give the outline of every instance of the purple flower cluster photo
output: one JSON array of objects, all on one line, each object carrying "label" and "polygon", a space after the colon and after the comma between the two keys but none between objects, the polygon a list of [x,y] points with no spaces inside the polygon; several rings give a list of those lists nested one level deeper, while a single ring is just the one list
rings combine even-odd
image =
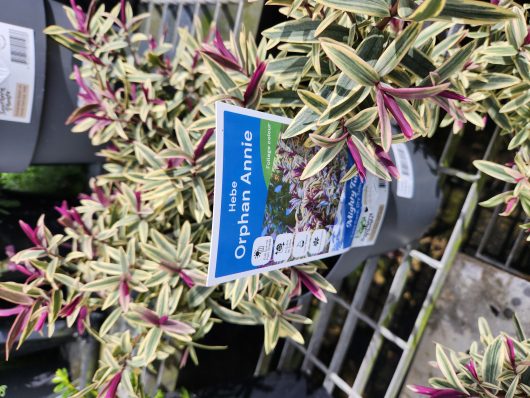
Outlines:
[{"label": "purple flower cluster photo", "polygon": [[282,233],[306,231],[320,229],[330,229],[334,222],[344,184],[339,183],[347,170],[348,154],[344,151],[332,162],[317,174],[302,181],[300,177],[309,160],[314,156],[318,148],[305,148],[303,136],[286,140],[280,140],[277,146],[273,172],[270,180],[263,224],[262,236],[268,235],[274,237]]}]

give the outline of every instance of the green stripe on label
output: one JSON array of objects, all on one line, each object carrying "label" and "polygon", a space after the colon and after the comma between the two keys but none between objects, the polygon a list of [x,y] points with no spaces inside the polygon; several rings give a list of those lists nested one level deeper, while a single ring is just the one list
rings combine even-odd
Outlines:
[{"label": "green stripe on label", "polygon": [[262,167],[266,187],[269,186],[270,179],[274,164],[275,152],[282,129],[285,129],[285,126],[277,122],[261,119],[260,124],[260,143]]}]

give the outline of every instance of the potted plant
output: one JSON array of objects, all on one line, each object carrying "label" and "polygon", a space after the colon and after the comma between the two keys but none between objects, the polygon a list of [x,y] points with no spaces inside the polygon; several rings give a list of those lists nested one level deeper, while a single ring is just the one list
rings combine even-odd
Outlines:
[{"label": "potted plant", "polygon": [[[51,336],[56,319],[63,319],[102,342],[101,364],[89,384],[72,396],[96,390],[110,398],[122,390],[124,396],[146,396],[141,374],[160,361],[175,357],[182,367],[190,359],[197,363],[197,349],[207,348],[200,343],[218,321],[263,326],[265,352],[270,353],[281,336],[303,342],[302,333],[293,325],[311,322],[298,314],[293,300],[306,288],[323,301],[325,291],[335,291],[321,274],[324,265],[318,263],[270,272],[213,287],[204,286],[209,248],[213,189],[214,101],[221,100],[294,118],[283,139],[306,135],[306,145],[320,148],[305,166],[302,178],[312,178],[344,150],[355,160],[348,177],[370,172],[387,181],[398,175],[388,152],[392,144],[434,134],[440,122],[458,132],[467,121],[484,128],[486,114],[510,134],[523,122],[516,105],[528,102],[521,92],[527,85],[529,67],[526,10],[514,3],[502,7],[472,0],[402,1],[389,4],[384,0],[322,0],[277,2],[292,19],[265,31],[259,45],[244,31],[227,42],[205,26],[197,26],[195,37],[182,29],[174,59],[166,56],[172,46],[137,31],[146,15],[134,16],[125,1],[110,11],[94,6],[86,13],[74,3],[67,12],[74,29],[51,26],[45,32],[73,52],[83,64],[73,69],[82,105],[68,118],[75,132],[87,132],[94,145],[103,146],[100,153],[105,159],[104,173],[91,181],[91,192],[82,197],[80,205],[58,207],[65,233],[52,235],[41,218],[35,226],[20,222],[33,247],[16,254],[12,259],[30,274],[24,283],[0,283],[0,297],[13,305],[1,314],[15,316],[5,353],[47,324]],[[89,314],[99,312],[106,314],[101,328],[92,327]],[[518,176],[519,192],[528,192],[528,171]],[[392,119],[399,126],[400,134],[391,134]],[[505,114],[514,111],[513,120]],[[273,57],[270,47],[278,50]]]}]

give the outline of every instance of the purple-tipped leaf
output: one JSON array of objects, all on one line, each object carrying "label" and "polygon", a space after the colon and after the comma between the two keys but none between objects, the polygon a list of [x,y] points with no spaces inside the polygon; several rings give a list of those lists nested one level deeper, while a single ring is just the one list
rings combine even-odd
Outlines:
[{"label": "purple-tipped leaf", "polygon": [[478,375],[475,364],[473,359],[470,359],[469,363],[465,365],[466,369],[471,373],[472,377],[476,380],[478,380]]},{"label": "purple-tipped leaf", "polygon": [[48,312],[47,311],[43,311],[39,316],[34,328],[35,331],[38,332],[42,331],[48,316]]},{"label": "purple-tipped leaf", "polygon": [[[104,388],[101,393],[105,393],[105,397],[103,398],[116,398],[117,396],[117,392],[122,376],[122,370],[115,375],[114,375],[110,381]],[[102,397],[102,395],[99,396]]]},{"label": "purple-tipped leaf", "polygon": [[390,20],[390,25],[396,34],[396,35],[402,31],[403,29],[404,21],[400,19],[393,17],[391,17]]},{"label": "purple-tipped leaf", "polygon": [[8,270],[12,271],[16,270],[17,266],[18,265],[10,260],[16,253],[15,247],[12,245],[6,245],[4,249],[5,253],[6,256],[8,260],[7,265]]},{"label": "purple-tipped leaf", "polygon": [[402,132],[407,139],[411,139],[414,134],[412,127],[408,121],[397,103],[393,97],[389,95],[383,94],[383,97],[385,105],[392,115],[398,124]]},{"label": "purple-tipped leaf", "polygon": [[119,303],[121,307],[124,312],[127,312],[130,302],[130,291],[127,278],[123,277],[120,281],[119,286]]},{"label": "purple-tipped leaf", "polygon": [[79,52],[79,55],[91,62],[101,66],[104,66],[104,64],[101,59],[93,54],[86,52],[83,51]]},{"label": "purple-tipped leaf", "polygon": [[124,0],[120,0],[120,16],[121,22],[124,28],[126,27],[126,1]]},{"label": "purple-tipped leaf", "polygon": [[80,226],[81,226],[84,231],[87,235],[91,235],[91,232],[87,226],[82,219],[80,214],[79,213],[76,208],[72,208],[70,212],[70,214],[73,220]]},{"label": "purple-tipped leaf", "polygon": [[190,288],[192,288],[195,284],[195,283],[191,277],[184,271],[183,270],[179,270],[178,273],[180,277],[186,285]]},{"label": "purple-tipped leaf", "polygon": [[[208,44],[203,44],[201,51],[209,56],[223,67],[241,72],[242,68],[239,61],[234,54],[227,49],[219,32],[220,31],[215,30],[215,36],[213,42],[213,46]],[[198,59],[194,57],[194,61],[193,66],[195,67]]]},{"label": "purple-tipped leaf", "polygon": [[67,304],[60,310],[59,315],[59,316],[63,317],[67,317],[71,315],[77,308],[81,301],[82,297],[82,295],[77,295],[77,296],[73,298],[71,302]]},{"label": "purple-tipped leaf", "polygon": [[104,192],[102,188],[98,186],[97,185],[94,189],[94,191],[97,197],[99,202],[105,207],[106,207],[110,206],[111,202],[110,198],[107,197]]},{"label": "purple-tipped leaf", "polygon": [[440,94],[447,90],[450,85],[449,83],[446,83],[438,85],[422,87],[402,88],[394,88],[387,84],[381,83],[378,88],[383,91],[383,92],[392,96],[404,99],[409,100],[423,99],[433,97]]},{"label": "purple-tipped leaf", "polygon": [[366,170],[362,160],[362,158],[358,149],[351,138],[352,137],[348,137],[347,140],[347,146],[357,168],[361,181],[364,181],[366,178]]},{"label": "purple-tipped leaf", "polygon": [[196,50],[193,57],[192,62],[192,70],[195,70],[196,67],[200,58],[200,51],[198,50]]},{"label": "purple-tipped leaf", "polygon": [[302,282],[298,272],[292,272],[291,275],[291,280],[293,283],[294,287],[291,292],[290,297],[291,298],[297,297],[301,295],[302,293]]},{"label": "purple-tipped leaf", "polygon": [[[88,112],[84,113],[80,113],[68,118],[68,119],[65,124],[77,123],[86,119],[94,119],[98,121],[112,122],[112,121],[109,117],[105,116],[103,116]],[[93,106],[91,107],[97,106],[93,104],[89,104],[88,106]]]},{"label": "purple-tipped leaf", "polygon": [[452,104],[451,103],[448,99],[441,97],[437,96],[439,97],[434,97],[430,99],[443,109],[456,121],[460,121],[464,123],[466,122],[466,120],[463,112]]},{"label": "purple-tipped leaf", "polygon": [[59,206],[55,206],[55,210],[61,215],[61,217],[68,219],[71,219],[70,209],[66,200],[63,200],[60,207]]},{"label": "purple-tipped leaf", "polygon": [[5,354],[6,362],[9,358],[9,354],[13,346],[28,324],[31,316],[31,307],[24,307],[23,309],[17,316],[8,333],[7,340],[6,338]]},{"label": "purple-tipped leaf", "polygon": [[323,290],[312,280],[310,276],[307,275],[304,271],[296,270],[298,277],[301,282],[315,297],[321,301],[326,302],[327,302],[327,299],[325,295]]},{"label": "purple-tipped leaf", "polygon": [[515,371],[517,366],[516,363],[516,356],[514,344],[513,340],[509,337],[506,336],[505,338],[508,349],[508,356],[513,370]]},{"label": "purple-tipped leaf", "polygon": [[88,310],[86,306],[82,306],[80,309],[76,322],[76,324],[77,330],[79,335],[83,335],[85,331],[86,327],[85,326],[85,321],[87,318],[88,314]]},{"label": "purple-tipped leaf", "polygon": [[164,260],[163,259],[160,263],[160,266],[164,269],[172,273],[179,273],[179,272],[181,269],[178,265]]},{"label": "purple-tipped leaf", "polygon": [[38,235],[38,226],[34,229],[29,226],[28,224],[21,220],[19,220],[19,224],[21,228],[30,241],[36,246],[38,247],[42,247],[42,243],[39,238]]},{"label": "purple-tipped leaf", "polygon": [[159,326],[161,318],[153,311],[143,307],[138,307],[136,310],[139,314],[142,320],[153,325]]},{"label": "purple-tipped leaf", "polygon": [[160,328],[164,331],[171,333],[179,334],[183,335],[192,334],[195,332],[195,329],[186,323],[179,321],[175,320],[167,319],[164,323],[160,325]]},{"label": "purple-tipped leaf", "polygon": [[211,45],[204,44],[201,50],[203,53],[211,57],[212,59],[225,68],[241,72],[242,69],[239,63],[235,63],[230,59],[228,59],[219,54],[214,47],[210,46]]},{"label": "purple-tipped leaf", "polygon": [[169,169],[173,169],[180,166],[185,159],[183,158],[170,158],[166,160],[166,167]]},{"label": "purple-tipped leaf", "polygon": [[434,398],[458,398],[469,397],[469,396],[459,391],[451,389],[440,389],[434,388],[415,385],[411,385],[413,386],[408,386],[409,389],[414,392],[422,395]]},{"label": "purple-tipped leaf", "polygon": [[468,98],[460,94],[450,90],[444,90],[438,95],[441,97],[445,98],[459,101],[464,102],[470,102],[472,101]]},{"label": "purple-tipped leaf", "polygon": [[136,210],[139,214],[141,212],[142,200],[142,195],[141,191],[136,191],[134,192],[136,204]]},{"label": "purple-tipped leaf", "polygon": [[238,62],[238,61],[234,54],[231,53],[226,47],[223,40],[219,30],[215,29],[215,36],[213,42],[214,46],[216,47],[220,54],[236,63]]},{"label": "purple-tipped leaf", "polygon": [[530,45],[530,27],[528,27],[527,30],[527,34],[523,42],[523,45]]},{"label": "purple-tipped leaf", "polygon": [[21,305],[17,305],[17,306],[12,308],[6,309],[0,309],[0,317],[7,317],[20,314],[25,308],[25,307]]},{"label": "purple-tipped leaf", "polygon": [[0,299],[4,300],[17,305],[27,306],[31,306],[34,304],[34,300],[30,297],[23,293],[6,288],[0,287]]},{"label": "purple-tipped leaf", "polygon": [[148,46],[150,50],[154,50],[158,47],[158,43],[157,42],[153,36],[150,36],[148,42]]},{"label": "purple-tipped leaf", "polygon": [[382,147],[376,144],[375,145],[375,152],[377,157],[380,162],[386,169],[393,178],[398,179],[400,178],[400,174],[398,169],[393,162],[390,157],[388,153],[384,151]]},{"label": "purple-tipped leaf", "polygon": [[181,358],[179,362],[179,369],[181,369],[185,367],[187,363],[189,356],[189,348],[185,348],[182,354]]},{"label": "purple-tipped leaf", "polygon": [[515,208],[518,203],[519,199],[516,197],[511,197],[511,198],[507,200],[505,209],[504,210],[502,213],[499,214],[502,216],[508,216],[513,212]]},{"label": "purple-tipped leaf", "polygon": [[77,5],[76,0],[70,0],[71,8],[72,8],[76,18],[77,24],[77,29],[82,33],[87,33],[87,19],[85,14],[82,10],[80,6]]},{"label": "purple-tipped leaf", "polygon": [[80,89],[78,95],[87,103],[99,104],[99,100],[97,96],[85,83],[82,77],[78,66],[74,64],[74,70],[73,72],[75,80]]},{"label": "purple-tipped leaf", "polygon": [[4,249],[5,253],[5,255],[9,258],[13,257],[16,253],[15,246],[10,244],[11,245],[6,245]]},{"label": "purple-tipped leaf", "polygon": [[196,160],[203,154],[205,146],[216,130],[213,128],[209,128],[204,134],[201,138],[196,147],[194,151],[194,160]]},{"label": "purple-tipped leaf", "polygon": [[301,311],[302,307],[302,305],[299,305],[292,307],[284,311],[284,313],[288,314],[293,313],[297,313]]},{"label": "purple-tipped leaf", "polygon": [[[83,105],[75,109],[69,116],[65,122],[66,125],[78,123],[83,120],[91,117],[96,114],[93,113],[100,110],[100,104],[96,103],[92,101],[88,101]],[[78,92],[80,97],[85,100],[86,96],[82,95],[81,88]]]},{"label": "purple-tipped leaf", "polygon": [[267,65],[265,62],[259,62],[253,74],[252,75],[246,90],[244,94],[244,104],[247,105],[249,104],[251,99],[255,97],[256,92],[259,88],[259,85],[266,69]]},{"label": "purple-tipped leaf", "polygon": [[30,277],[34,275],[34,273],[27,269],[25,265],[15,264],[14,269],[15,270],[25,275]]}]

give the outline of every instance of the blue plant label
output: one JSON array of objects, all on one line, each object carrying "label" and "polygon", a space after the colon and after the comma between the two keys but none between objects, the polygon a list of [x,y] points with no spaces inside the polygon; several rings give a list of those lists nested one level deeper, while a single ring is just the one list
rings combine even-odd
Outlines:
[{"label": "blue plant label", "polygon": [[388,183],[369,173],[363,181],[358,175],[342,183],[343,178],[353,166],[353,162],[347,150],[342,151],[335,159],[314,176],[301,180],[301,174],[309,161],[320,148],[304,146],[305,139],[303,135],[288,139],[280,138],[292,120],[287,118],[216,102],[216,158],[212,236],[207,285],[210,286],[244,277],[338,255],[354,247],[374,245],[385,215],[389,191]]}]

